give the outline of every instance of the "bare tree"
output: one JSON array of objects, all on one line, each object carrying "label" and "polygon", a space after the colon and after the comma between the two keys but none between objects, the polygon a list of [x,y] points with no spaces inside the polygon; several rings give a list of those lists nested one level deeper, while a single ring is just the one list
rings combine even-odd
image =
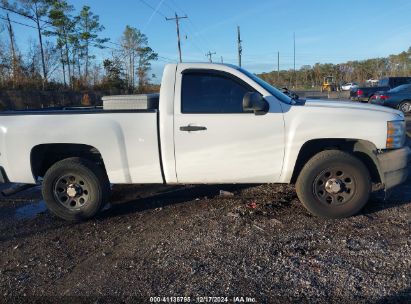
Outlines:
[{"label": "bare tree", "polygon": [[11,55],[11,75],[13,87],[15,87],[21,75],[21,57],[19,53],[18,54],[17,46],[15,42],[15,39],[13,27],[10,18],[8,13],[6,18],[7,22],[7,27],[9,38],[9,43]]},{"label": "bare tree", "polygon": [[[9,50],[10,50],[9,46],[6,41],[0,40],[0,83],[4,83],[10,79],[12,75],[12,63],[10,54]],[[4,32],[4,26],[0,24],[0,32]]]},{"label": "bare tree", "polygon": [[35,24],[38,34],[39,43],[41,55],[42,66],[43,74],[43,78],[45,82],[47,79],[47,71],[46,67],[44,50],[43,45],[43,36],[42,32],[48,23],[43,20],[44,17],[47,16],[49,8],[49,4],[47,0],[17,0],[11,3],[7,0],[2,0],[2,4],[10,10],[28,19],[32,20]]}]

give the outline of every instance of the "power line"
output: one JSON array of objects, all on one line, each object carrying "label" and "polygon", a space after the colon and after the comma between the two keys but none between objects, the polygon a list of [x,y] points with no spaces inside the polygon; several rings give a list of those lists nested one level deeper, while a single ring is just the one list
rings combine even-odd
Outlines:
[{"label": "power line", "polygon": [[[190,24],[196,32],[194,35],[190,29],[186,28],[187,31],[191,32],[190,36],[190,43],[196,48],[203,53],[205,48],[203,46],[199,46],[194,42],[194,38],[198,36],[204,41],[206,45],[210,45],[200,33],[192,21],[187,17],[187,13],[184,12],[184,11],[177,3],[173,2],[175,7],[173,7],[165,1],[159,2],[163,5],[168,8],[171,12],[175,12],[176,10],[176,6],[180,12],[184,13],[185,16],[181,17],[180,17],[175,13],[176,17],[172,18],[170,18],[166,17],[163,13],[159,11],[158,4],[157,6],[157,10],[155,7],[144,0],[138,0],[148,7],[154,11],[154,13],[158,13],[161,16],[166,18],[166,20],[176,20],[177,25],[178,29],[177,28],[177,33],[179,52],[180,62],[182,62],[181,55],[181,41],[179,37],[180,35],[180,28],[183,29],[183,26],[181,26],[178,19],[180,19],[187,18]],[[193,39],[191,39],[192,36]]]},{"label": "power line", "polygon": [[[168,60],[174,62],[177,60],[173,59],[163,56],[158,55],[159,58],[164,58],[162,59]],[[124,47],[121,44],[110,41],[106,42],[116,46],[120,47]],[[122,51],[121,49],[115,48],[110,47],[106,46],[107,48],[117,51]]]},{"label": "power line", "polygon": [[[36,19],[35,17],[18,11],[11,8],[8,8],[4,6],[0,5],[0,9],[2,9],[13,13],[24,17],[30,19],[34,21],[36,21]],[[40,21],[48,24],[53,25],[52,23],[46,20],[41,19],[37,19]]]},{"label": "power line", "polygon": [[187,13],[182,9],[182,8],[176,1],[170,0],[170,2],[171,2],[185,14]]},{"label": "power line", "polygon": [[[21,25],[27,27],[35,29],[37,29],[36,27],[26,24],[16,21],[10,19],[10,22]],[[0,19],[7,21],[8,21],[7,18],[6,18],[2,16],[0,16]]]},{"label": "power line", "polygon": [[[1,5],[0,4],[0,9],[1,9],[12,12],[13,13],[35,21],[35,19],[33,16],[19,12],[13,9],[5,7]],[[37,29],[37,27],[10,19],[10,22],[23,26],[35,29]],[[159,11],[154,8],[144,0],[139,0],[144,4],[152,9],[157,13],[162,16],[166,18],[166,16]],[[168,61],[175,62],[176,60],[162,56],[157,57]],[[122,45],[111,41],[106,42],[120,47],[122,47]],[[52,23],[48,21],[40,19],[39,20],[39,21],[52,25]],[[0,16],[0,19],[3,20],[8,21],[6,17]],[[106,47],[113,50],[119,51],[119,49],[115,49],[107,46]]]},{"label": "power line", "polygon": [[176,21],[177,31],[177,36],[178,44],[179,58],[181,63],[182,61],[181,46],[180,35],[179,20],[182,19],[188,18],[187,15],[181,17],[176,14],[178,13],[175,13],[175,17],[171,18],[169,18],[165,15],[159,10],[159,7],[156,8],[151,5],[144,0],[138,0],[142,3],[154,11],[154,13],[156,13],[165,18],[167,21],[174,20]]},{"label": "power line", "polygon": [[159,10],[161,6],[165,0],[160,0],[160,1],[155,8],[155,9],[142,29],[142,32],[144,32],[147,27],[148,27],[152,20],[154,16]]},{"label": "power line", "polygon": [[[211,45],[210,41],[203,36],[198,29],[198,28],[194,23],[191,18],[188,18],[188,22],[192,30],[190,30],[187,26],[187,30],[192,33],[189,36],[194,38],[189,41],[198,49],[200,49],[194,44],[193,39],[197,37],[199,37],[198,41],[199,43],[201,39],[200,47],[203,54],[204,50],[208,48],[209,49],[215,47],[211,47]],[[179,6],[177,2],[173,1],[171,1],[174,5],[174,7],[173,7],[165,1],[163,4],[165,6],[172,12],[179,11],[184,15],[188,15],[185,10],[182,9],[180,5]]]},{"label": "power line", "polygon": [[201,34],[198,28],[193,22],[191,19],[188,19],[188,20],[195,32],[195,35],[193,36],[197,36],[200,37],[207,46],[212,46],[212,42],[211,44],[210,42],[206,37]]},{"label": "power line", "polygon": [[5,7],[0,5],[0,8],[4,10],[9,11],[16,14],[20,15],[33,20],[36,19],[33,16],[19,12],[13,9]]},{"label": "power line", "polygon": [[157,55],[159,56],[157,57],[165,60],[166,60],[170,62],[171,61],[172,62],[176,62],[177,60],[162,56]]},{"label": "power line", "polygon": [[203,49],[208,49],[212,48],[214,49],[213,45],[202,35],[200,33],[197,28],[194,24],[190,18],[188,20],[188,24],[191,28],[193,30],[190,30],[192,34],[190,35],[194,38],[198,38],[198,40],[201,44],[202,45],[206,47]]},{"label": "power line", "polygon": [[146,6],[150,8],[156,13],[165,18],[167,18],[166,15],[165,15],[155,8],[144,0],[138,0],[141,2],[146,5]]},{"label": "power line", "polygon": [[[173,12],[172,13],[176,11],[176,9],[170,6],[167,2],[166,0],[163,4],[165,6],[171,11],[169,12]],[[183,13],[184,13],[181,9],[179,10]]]},{"label": "power line", "polygon": [[[195,43],[193,39],[190,38],[195,36],[191,34],[188,34],[188,36],[186,32],[186,34],[186,39],[188,39],[191,44],[198,50],[202,53],[206,52],[205,51],[205,47],[204,49],[200,44],[200,46]],[[183,32],[185,28],[181,23],[180,26],[182,30]],[[187,32],[189,31],[184,31]],[[191,33],[191,31],[189,32]]]},{"label": "power line", "polygon": [[[178,60],[174,59],[168,57],[157,55],[157,57],[163,61],[171,62],[175,62]],[[121,49],[108,46],[105,47],[111,50],[119,52],[124,51],[122,50]],[[108,41],[108,43],[109,43],[116,46],[121,47],[122,47],[122,45],[114,42]]]}]

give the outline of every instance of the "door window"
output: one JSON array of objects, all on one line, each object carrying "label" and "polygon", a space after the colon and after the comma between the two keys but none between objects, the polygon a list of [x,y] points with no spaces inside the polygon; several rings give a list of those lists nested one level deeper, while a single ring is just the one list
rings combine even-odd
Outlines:
[{"label": "door window", "polygon": [[199,72],[193,73],[184,73],[182,81],[182,108],[181,106],[182,113],[244,113],[242,103],[244,95],[248,92],[253,91],[249,86],[244,83],[241,83],[241,80],[218,74],[206,73]]}]

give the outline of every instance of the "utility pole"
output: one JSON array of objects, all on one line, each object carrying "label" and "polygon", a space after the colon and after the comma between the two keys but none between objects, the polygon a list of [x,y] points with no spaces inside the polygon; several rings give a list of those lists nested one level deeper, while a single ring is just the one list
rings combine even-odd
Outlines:
[{"label": "utility pole", "polygon": [[[35,17],[36,15],[35,21],[37,26],[39,41],[41,56],[42,65],[43,71],[43,91],[45,88],[45,84],[47,81],[47,76],[48,78],[45,62],[45,58],[43,45],[41,28],[40,23],[40,21],[38,17],[37,4],[36,6]],[[87,82],[88,72],[88,62],[86,62],[85,68],[86,72],[85,77],[86,75],[86,80]],[[86,61],[88,58],[89,57],[86,57]]]},{"label": "utility pole", "polygon": [[241,43],[242,43],[240,32],[240,28],[241,27],[237,26],[237,34],[238,38],[237,36],[238,50],[238,64],[240,68],[242,64],[241,55],[242,57],[242,47]]},{"label": "utility pole", "polygon": [[180,64],[182,61],[182,55],[181,50],[180,35],[179,24],[179,20],[182,19],[188,18],[187,15],[183,16],[178,16],[177,13],[175,13],[175,17],[171,18],[166,18],[167,21],[175,20],[176,21],[177,37],[178,46],[179,56]]},{"label": "utility pole", "polygon": [[63,59],[64,57],[63,52],[63,48],[61,45],[60,50],[61,61],[63,70],[63,77],[64,87],[67,87],[66,76],[65,64]]},{"label": "utility pole", "polygon": [[293,85],[295,88],[296,82],[296,53],[295,36],[295,31],[293,34],[293,47],[294,53],[293,51],[294,55],[293,53],[294,61],[294,68],[293,72],[294,76],[293,74],[294,81]]},{"label": "utility pole", "polygon": [[7,28],[9,35],[11,51],[12,51],[12,68],[13,84],[13,88],[14,88],[17,76],[18,76],[18,66],[16,52],[15,47],[14,34],[13,30],[9,16],[8,12],[6,15],[7,19]]},{"label": "utility pole", "polygon": [[280,79],[280,53],[278,50],[277,55],[277,81],[279,85]]},{"label": "utility pole", "polygon": [[207,54],[204,55],[208,57],[209,57],[209,62],[212,63],[213,62],[212,59],[212,55],[215,55],[216,53],[217,52],[212,52],[212,54],[210,50]]}]

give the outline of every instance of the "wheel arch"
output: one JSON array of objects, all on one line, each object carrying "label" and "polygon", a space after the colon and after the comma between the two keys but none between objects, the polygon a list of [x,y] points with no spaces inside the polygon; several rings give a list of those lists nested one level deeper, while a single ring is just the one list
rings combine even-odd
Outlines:
[{"label": "wheel arch", "polygon": [[105,165],[101,154],[99,150],[92,146],[84,144],[60,143],[54,143],[52,144],[42,144],[34,146],[31,150],[30,155],[30,161],[31,169],[34,179],[37,180],[43,177],[49,168],[56,163],[61,160],[73,157],[77,157],[86,159],[95,163],[105,171],[106,171]]},{"label": "wheel arch", "polygon": [[316,139],[308,141],[302,146],[298,154],[291,179],[291,183],[295,183],[300,173],[306,162],[319,152],[326,150],[332,150],[334,149],[344,151],[354,155],[360,159],[365,165],[369,171],[373,184],[378,185],[382,183],[382,177],[379,172],[380,172],[379,163],[376,156],[377,150],[376,146],[369,141],[356,139],[330,139]]}]

